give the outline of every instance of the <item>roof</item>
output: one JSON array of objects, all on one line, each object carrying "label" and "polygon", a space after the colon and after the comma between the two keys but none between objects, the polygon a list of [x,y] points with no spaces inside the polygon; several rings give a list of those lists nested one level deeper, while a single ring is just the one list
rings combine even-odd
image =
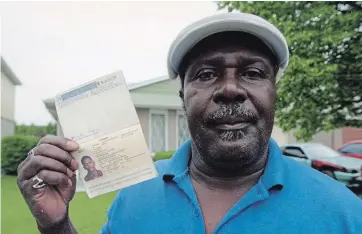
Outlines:
[{"label": "roof", "polygon": [[144,81],[138,83],[130,84],[128,85],[128,89],[131,90],[132,90],[144,87],[150,85],[160,82],[165,81],[171,79],[167,76],[160,76],[162,77],[158,77]]},{"label": "roof", "polygon": [[18,78],[7,63],[3,57],[1,55],[1,70],[10,80],[14,85],[20,85],[22,84]]}]

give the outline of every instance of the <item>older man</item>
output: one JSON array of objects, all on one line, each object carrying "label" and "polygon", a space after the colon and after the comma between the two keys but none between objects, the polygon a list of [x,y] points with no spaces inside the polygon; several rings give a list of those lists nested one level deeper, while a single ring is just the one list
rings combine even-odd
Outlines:
[{"label": "older man", "polygon": [[[121,190],[109,210],[108,219],[100,233],[197,233],[242,233],[246,234],[269,233],[287,234],[294,233],[362,233],[362,202],[344,186],[320,173],[282,156],[277,144],[270,138],[273,126],[276,91],[276,85],[288,63],[288,47],[282,34],[271,24],[257,16],[239,13],[225,13],[203,19],[184,29],[171,46],[168,59],[168,70],[171,78],[180,77],[181,83],[180,94],[187,117],[191,139],[179,148],[171,159],[157,162],[159,177]],[[73,172],[78,166],[69,153],[77,148],[76,143],[60,137],[49,136],[43,138],[30,156],[19,167],[19,187],[36,220],[41,233],[77,233],[68,216],[68,209],[75,190],[75,177]]]}]

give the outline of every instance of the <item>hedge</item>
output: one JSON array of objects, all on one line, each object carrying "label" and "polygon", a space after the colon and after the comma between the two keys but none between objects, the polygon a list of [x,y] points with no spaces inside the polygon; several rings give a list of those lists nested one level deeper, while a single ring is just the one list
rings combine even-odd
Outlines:
[{"label": "hedge", "polygon": [[174,151],[168,151],[164,152],[157,152],[153,158],[153,161],[164,160],[162,159],[167,159],[171,158],[174,153]]},{"label": "hedge", "polygon": [[26,158],[29,151],[36,146],[39,140],[39,137],[31,136],[24,136],[16,135],[14,136],[6,136],[2,138],[1,145],[1,166],[3,173],[13,175],[17,175],[17,168],[20,163]]}]

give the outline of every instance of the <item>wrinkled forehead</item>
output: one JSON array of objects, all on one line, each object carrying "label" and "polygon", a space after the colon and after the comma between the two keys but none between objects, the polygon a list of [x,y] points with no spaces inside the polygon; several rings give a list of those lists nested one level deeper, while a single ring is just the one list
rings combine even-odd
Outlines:
[{"label": "wrinkled forehead", "polygon": [[277,59],[274,53],[266,43],[257,37],[247,33],[239,32],[223,32],[208,37],[201,41],[194,47],[188,53],[184,58],[181,67],[184,73],[190,65],[197,60],[203,59],[213,54],[220,52],[235,52],[244,53],[250,55],[255,55],[265,59],[269,61],[273,67],[277,70],[278,66]]}]

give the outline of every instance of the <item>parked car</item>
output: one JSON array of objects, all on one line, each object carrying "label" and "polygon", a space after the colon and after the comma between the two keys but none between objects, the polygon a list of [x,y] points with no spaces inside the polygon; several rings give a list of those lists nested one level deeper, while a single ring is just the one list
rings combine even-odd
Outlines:
[{"label": "parked car", "polygon": [[339,152],[333,149],[322,144],[314,143],[301,143],[299,144],[291,144],[280,147],[283,155],[305,164],[319,171],[344,184],[349,187],[362,187],[362,183],[361,179],[362,173],[362,160],[354,158],[342,156]]},{"label": "parked car", "polygon": [[341,154],[345,156],[357,158],[362,159],[362,140],[354,140],[356,141],[351,141],[345,144],[341,147],[337,149]]}]

